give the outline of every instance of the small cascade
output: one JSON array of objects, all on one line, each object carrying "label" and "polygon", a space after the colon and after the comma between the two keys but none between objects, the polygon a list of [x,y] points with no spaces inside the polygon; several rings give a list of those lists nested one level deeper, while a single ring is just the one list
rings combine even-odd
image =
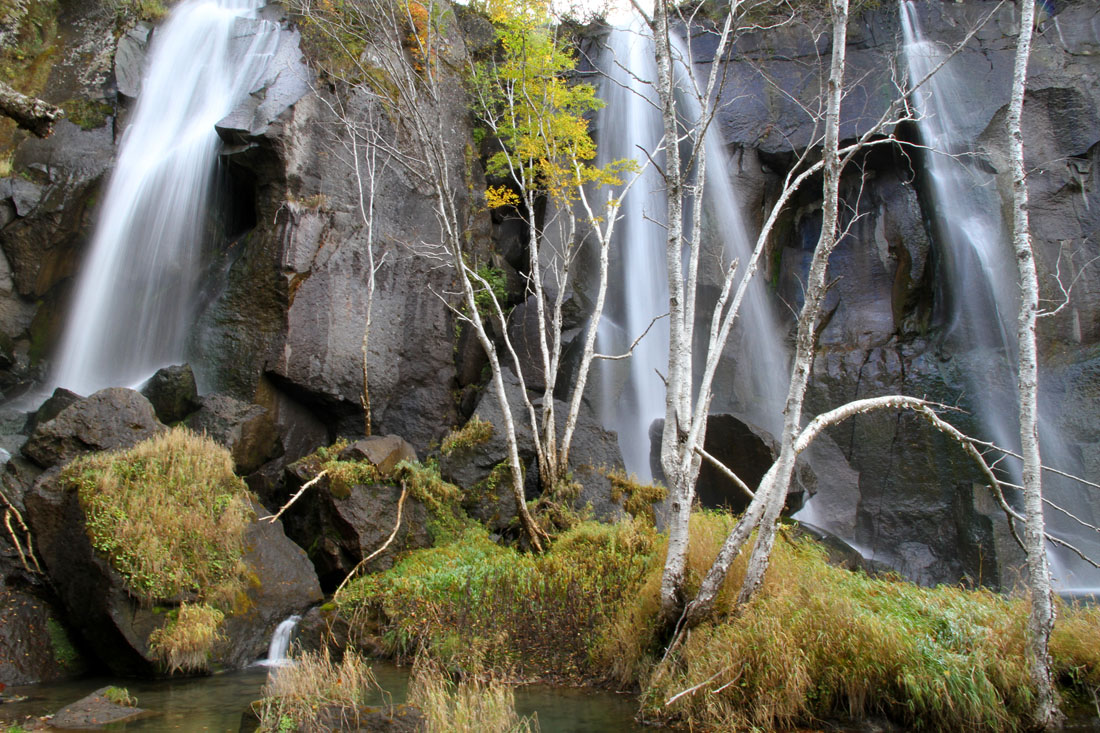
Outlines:
[{"label": "small cascade", "polygon": [[194,314],[201,250],[208,238],[208,212],[221,144],[214,125],[231,112],[258,82],[278,42],[278,25],[256,18],[257,4],[248,0],[184,0],[156,32],[139,100],[121,143],[118,160],[105,194],[97,227],[75,291],[71,312],[56,360],[52,383],[86,395],[102,387],[137,384],[161,366],[181,361]]},{"label": "small cascade", "polygon": [[282,621],[276,628],[270,642],[267,658],[257,663],[262,666],[284,666],[290,663],[288,652],[294,630],[301,619],[301,615],[293,615]]},{"label": "small cascade", "polygon": [[[973,153],[976,139],[986,122],[973,118],[975,106],[967,103],[975,93],[958,61],[953,58],[938,69],[950,50],[924,37],[914,1],[902,0],[900,10],[905,55],[912,84],[929,77],[913,94],[913,102],[919,114],[918,127],[926,151],[924,158],[930,193],[936,211],[937,239],[946,277],[944,299],[948,307],[945,346],[965,361],[972,408],[986,432],[985,439],[1018,452],[1019,438],[1015,381],[1016,349],[1015,321],[1018,308],[1018,278],[1008,228],[1001,215],[1002,204],[993,174]],[[1040,435],[1043,464],[1082,476],[1083,467],[1058,429],[1056,416],[1040,414]],[[1100,572],[1059,548],[1052,548],[1052,571],[1061,590],[1083,592],[1100,587]],[[1089,505],[1084,487],[1044,471],[1044,496],[1089,523],[1096,525],[1095,507]],[[1095,558],[1100,558],[1100,546],[1082,526],[1062,513],[1047,511],[1047,531],[1074,544]],[[1013,483],[1020,483],[1020,462],[1010,459],[1001,464]]]},{"label": "small cascade", "polygon": [[[622,353],[660,316],[668,311],[668,284],[666,270],[666,202],[663,180],[651,164],[623,201],[612,257],[607,308],[599,327],[598,348],[602,353]],[[645,151],[656,151],[664,131],[652,81],[657,75],[652,39],[644,23],[636,19],[628,25],[610,30],[601,64],[607,77],[598,92],[606,104],[598,114],[599,165],[623,158],[644,159]],[[750,354],[723,369],[729,379],[717,380],[714,411],[735,410],[766,430],[778,429],[786,386],[786,352],[761,278],[759,274],[748,291],[726,354]],[[668,319],[658,320],[625,362],[605,362],[601,369],[600,410],[605,426],[617,432],[626,468],[644,481],[652,480],[650,426],[665,415],[664,374],[667,370],[669,339]],[[708,239],[703,246],[709,254],[720,253],[726,263],[738,257],[744,270],[754,249],[740,216],[741,206],[729,176],[731,164],[716,126],[711,126],[704,143],[708,172],[703,226]],[[685,119],[699,118],[701,112],[693,95],[683,94],[680,101]],[[709,269],[700,279],[710,282],[715,293],[724,268],[704,265]],[[703,340],[710,320],[701,305],[697,331]],[[685,83],[692,70],[681,63],[677,73]],[[686,48],[677,44],[680,59],[687,59]]]}]

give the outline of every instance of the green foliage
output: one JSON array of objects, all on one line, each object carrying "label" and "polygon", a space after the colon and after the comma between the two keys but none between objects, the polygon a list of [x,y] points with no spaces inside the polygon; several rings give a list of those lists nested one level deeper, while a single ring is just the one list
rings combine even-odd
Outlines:
[{"label": "green foliage", "polygon": [[212,649],[216,642],[222,638],[218,630],[225,616],[221,610],[204,604],[182,603],[179,608],[169,613],[165,625],[153,631],[148,639],[150,650],[170,674],[180,671],[187,673],[208,671]]},{"label": "green foliage", "polygon": [[484,317],[495,313],[494,302],[499,305],[507,316],[508,311],[506,307],[508,296],[507,278],[503,270],[488,264],[482,264],[476,270],[476,274],[485,284],[479,286],[478,282],[474,283],[476,288],[475,301],[479,312]]},{"label": "green foliage", "polygon": [[131,695],[125,687],[109,686],[103,690],[103,696],[113,704],[125,707],[137,707],[137,699]]},{"label": "green foliage", "polygon": [[245,483],[234,474],[230,453],[210,439],[178,426],[120,452],[90,454],[76,459],[61,472],[61,484],[77,491],[87,519],[87,531],[94,549],[103,554],[126,581],[131,593],[148,604],[190,595],[225,607],[233,604],[244,587],[243,535],[253,516]]},{"label": "green foliage", "polygon": [[492,437],[494,428],[492,424],[474,414],[463,427],[452,431],[445,436],[440,446],[440,451],[443,455],[448,457],[457,452],[467,451],[485,443]]},{"label": "green foliage", "polygon": [[393,655],[411,654],[423,647],[428,654],[445,665],[470,671],[486,668],[506,669],[527,677],[556,676],[580,678],[589,672],[589,648],[612,609],[633,589],[653,561],[654,531],[632,521],[616,525],[582,524],[561,536],[546,555],[535,557],[494,543],[482,527],[469,528],[452,543],[410,553],[387,572],[357,579],[340,598],[342,610],[354,618],[360,634],[373,635]]},{"label": "green foliage", "polygon": [[600,170],[590,164],[597,150],[590,135],[586,115],[603,106],[591,84],[572,83],[569,77],[576,67],[571,48],[560,40],[551,19],[549,4],[539,0],[490,0],[484,7],[495,28],[499,47],[496,57],[475,66],[471,81],[473,95],[478,102],[476,114],[498,140],[500,149],[487,160],[487,174],[508,179],[520,189],[518,194],[506,187],[492,185],[486,193],[489,206],[517,205],[523,195],[544,195],[564,206],[573,201],[579,185],[591,182],[618,184],[617,173],[628,164],[618,163]]},{"label": "green foliage", "polygon": [[654,505],[666,499],[668,495],[667,489],[659,483],[651,484],[641,484],[635,475],[628,476],[623,470],[615,469],[606,474],[611,484],[611,499],[622,504],[623,508],[632,516],[638,518],[645,518],[650,524],[655,524],[655,512]]},{"label": "green foliage", "polygon": [[169,12],[168,6],[161,0],[108,0],[109,5],[114,8],[117,19],[117,26],[121,31],[139,21],[146,21],[152,23],[156,23],[162,20]]}]

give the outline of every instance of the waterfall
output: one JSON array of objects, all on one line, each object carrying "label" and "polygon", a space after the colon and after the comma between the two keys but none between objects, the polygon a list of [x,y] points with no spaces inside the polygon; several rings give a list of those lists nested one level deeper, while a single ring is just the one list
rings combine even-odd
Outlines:
[{"label": "waterfall", "polygon": [[[598,327],[597,348],[602,353],[623,353],[668,306],[668,284],[665,265],[666,211],[663,182],[653,165],[649,165],[623,201],[614,246],[605,313]],[[599,139],[597,163],[602,166],[621,158],[644,159],[642,151],[655,151],[664,132],[654,90],[646,80],[655,80],[657,74],[651,37],[642,31],[643,24],[637,21],[628,27],[611,29],[602,66],[607,76],[598,91],[606,106],[598,113],[597,128]],[[600,414],[605,427],[617,432],[626,469],[643,481],[651,481],[649,428],[653,421],[665,415],[665,389],[660,375],[667,371],[669,331],[667,318],[656,322],[625,362],[600,365]]]},{"label": "waterfall", "polygon": [[[666,269],[666,202],[663,180],[651,164],[623,201],[613,249],[607,306],[597,334],[600,353],[623,353],[655,319],[668,311],[668,285]],[[652,38],[640,19],[610,31],[601,64],[606,76],[598,93],[606,104],[597,116],[598,165],[626,157],[644,161],[645,151],[656,151],[664,131],[653,85],[657,77]],[[626,468],[644,481],[652,480],[650,426],[665,414],[665,387],[661,377],[667,370],[669,342],[668,319],[657,321],[625,362],[604,362],[600,369],[600,411],[605,427],[617,432]],[[729,394],[716,394],[715,409],[734,409],[764,428],[775,430],[780,424],[787,372],[785,349],[759,273],[750,287],[726,353],[748,355],[724,370]],[[707,171],[704,223],[706,253],[720,253],[726,263],[737,257],[744,271],[754,248],[740,216],[741,207],[729,176],[731,164],[716,125],[711,125],[705,139]],[[715,287],[725,268],[704,255],[701,278]],[[702,115],[697,102],[691,94],[680,94],[681,113],[689,122]],[[683,85],[692,72],[685,47],[677,41],[675,51],[683,62],[677,70]],[[704,344],[710,314],[700,305],[695,331]],[[704,365],[696,363],[697,376]]]},{"label": "waterfall", "polygon": [[121,142],[118,160],[106,190],[92,242],[76,286],[70,316],[56,361],[52,383],[85,394],[107,386],[135,385],[160,367],[183,360],[186,337],[193,321],[201,251],[207,232],[207,215],[221,145],[214,125],[231,112],[259,80],[278,40],[278,25],[256,18],[257,5],[247,0],[184,0],[156,32],[136,109]]},{"label": "waterfall", "polygon": [[280,623],[273,633],[269,646],[267,658],[257,663],[262,666],[284,666],[289,663],[288,652],[293,632],[301,618],[301,615],[292,615]]},{"label": "waterfall", "polygon": [[[942,295],[948,306],[945,344],[957,354],[970,352],[967,374],[971,406],[991,441],[1018,452],[1019,436],[1015,382],[1016,362],[1015,320],[1018,309],[1018,278],[1008,229],[1001,215],[1002,205],[993,175],[973,153],[976,139],[988,121],[974,118],[981,110],[968,102],[978,92],[971,87],[958,58],[945,63],[911,96],[919,116],[917,125],[926,150],[925,167],[936,215],[938,253],[942,257],[946,288]],[[900,11],[905,53],[911,83],[918,83],[941,64],[950,50],[923,36],[915,2],[902,0]],[[1052,548],[1052,570],[1057,584],[1065,593],[1100,588],[1100,572],[1058,548]],[[1040,414],[1040,433],[1043,464],[1081,475],[1083,471],[1052,416]],[[1089,506],[1084,488],[1044,471],[1044,496],[1083,519],[1097,525],[1094,507]],[[1100,545],[1077,523],[1061,513],[1047,511],[1047,531],[1073,544],[1100,559]],[[1014,460],[1002,464],[1013,483],[1020,483],[1020,464]]]}]

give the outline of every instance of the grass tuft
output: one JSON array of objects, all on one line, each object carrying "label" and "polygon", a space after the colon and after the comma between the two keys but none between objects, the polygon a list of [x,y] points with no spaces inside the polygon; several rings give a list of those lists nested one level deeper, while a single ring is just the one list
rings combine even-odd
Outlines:
[{"label": "grass tuft", "polygon": [[211,653],[216,642],[222,638],[218,631],[224,615],[222,611],[203,604],[182,603],[179,608],[171,613],[167,623],[151,633],[148,639],[150,650],[160,661],[170,674],[178,672],[193,673],[208,671]]},{"label": "grass tuft", "polygon": [[263,698],[253,705],[260,720],[260,731],[278,731],[347,730],[356,728],[363,708],[380,689],[366,660],[353,650],[346,650],[338,663],[326,648],[319,652],[304,652],[294,660],[294,664],[280,668],[271,676],[263,689]]},{"label": "grass tuft", "polygon": [[611,485],[611,500],[622,504],[624,510],[632,516],[646,518],[651,524],[655,523],[655,510],[654,505],[666,499],[669,491],[661,483],[647,484],[640,483],[634,474],[628,476],[623,470],[615,469],[606,473]]},{"label": "grass tuft", "polygon": [[470,450],[475,447],[483,444],[491,439],[494,429],[492,423],[483,420],[475,414],[467,422],[464,426],[451,432],[445,436],[440,446],[440,452],[445,456],[451,456],[452,454]]}]

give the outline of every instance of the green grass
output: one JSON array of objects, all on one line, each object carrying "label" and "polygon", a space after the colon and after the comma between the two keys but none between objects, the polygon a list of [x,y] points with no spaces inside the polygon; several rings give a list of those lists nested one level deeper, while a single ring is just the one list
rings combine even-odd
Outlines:
[{"label": "green grass", "polygon": [[[483,528],[470,528],[449,543],[408,554],[389,571],[355,580],[339,603],[358,633],[393,655],[411,657],[421,650],[449,671],[495,670],[521,679],[606,680],[641,691],[642,715],[655,722],[709,730],[767,730],[816,725],[822,720],[884,718],[912,730],[1010,731],[1027,729],[1032,696],[1026,653],[1026,599],[955,587],[923,588],[890,576],[875,577],[830,566],[823,547],[782,529],[765,582],[752,602],[740,610],[732,607],[744,572],[744,556],[736,562],[718,598],[714,618],[693,630],[679,651],[663,662],[656,622],[665,539],[640,518],[611,525],[584,522],[559,536],[544,556],[525,554],[493,542]],[[1055,672],[1064,698],[1086,703],[1100,687],[1100,608],[1062,608],[1051,643]],[[719,512],[695,513],[686,572],[686,595],[692,596],[736,518]]]},{"label": "green grass", "polygon": [[450,669],[499,669],[526,678],[557,678],[580,679],[592,676],[587,649],[610,613],[648,569],[656,534],[642,524],[629,521],[614,525],[583,523],[562,535],[546,555],[536,556],[494,543],[482,527],[470,527],[452,542],[409,554],[388,571],[354,580],[340,599],[341,610],[354,619],[359,634],[372,637],[394,656],[412,656],[421,648]]},{"label": "green grass", "polygon": [[440,445],[440,452],[445,456],[449,456],[469,450],[488,441],[492,437],[494,429],[492,423],[483,420],[475,414],[463,427],[452,431],[445,436]]}]

